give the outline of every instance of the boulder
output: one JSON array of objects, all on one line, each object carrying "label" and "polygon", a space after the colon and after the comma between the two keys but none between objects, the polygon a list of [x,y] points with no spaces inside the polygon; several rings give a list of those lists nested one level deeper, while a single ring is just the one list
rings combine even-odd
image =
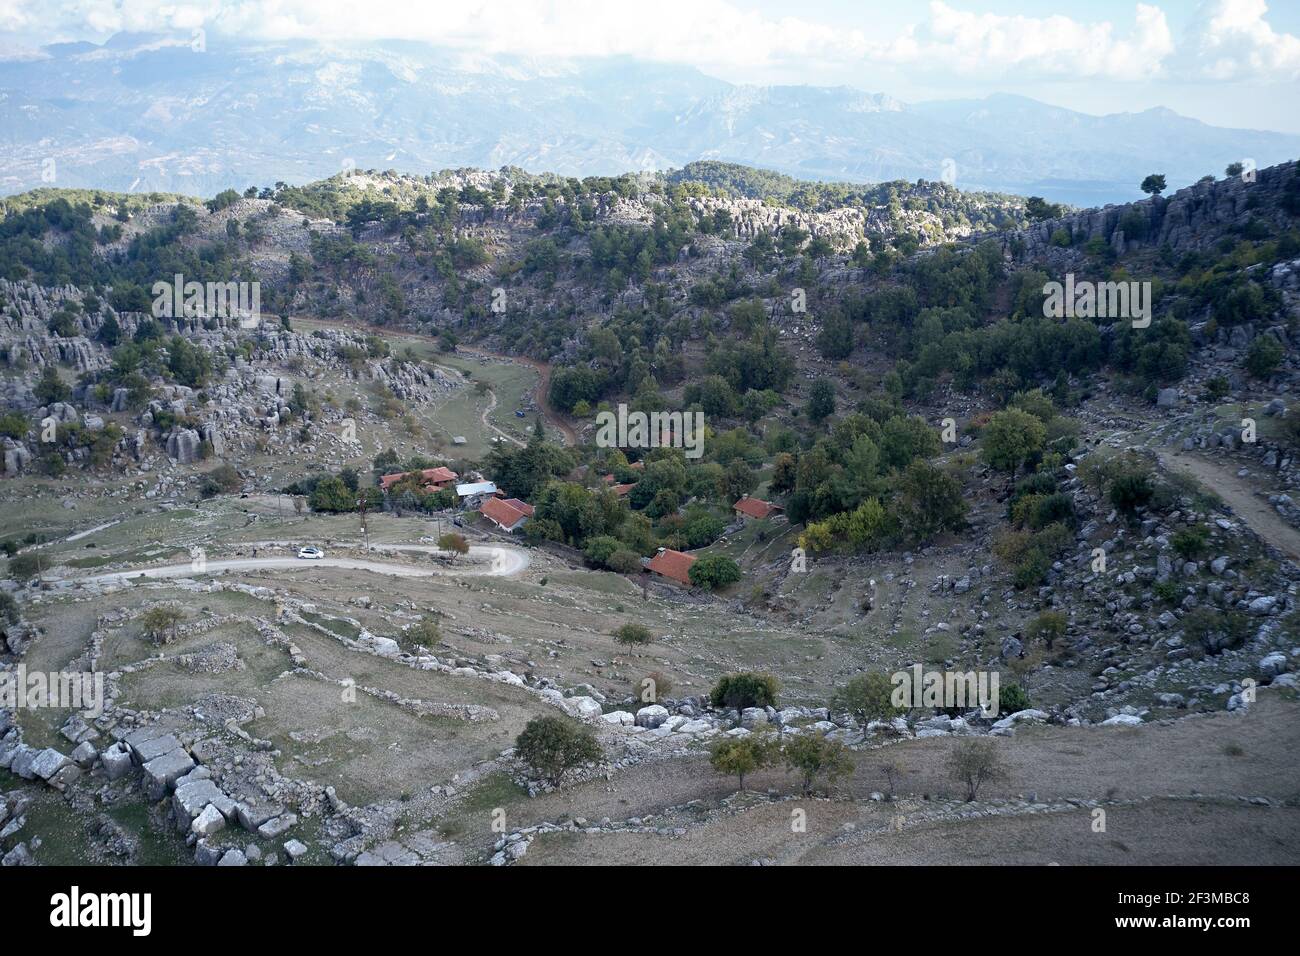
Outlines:
[{"label": "boulder", "polygon": [[669,718],[669,713],[665,707],[657,704],[652,704],[638,710],[635,720],[637,726],[653,729],[663,724]]},{"label": "boulder", "polygon": [[118,742],[105,750],[101,756],[101,760],[106,773],[110,780],[117,780],[124,776],[131,770],[132,760],[129,750],[124,743]]},{"label": "boulder", "polygon": [[191,826],[192,831],[200,837],[206,837],[225,828],[227,823],[225,816],[213,805],[209,804],[193,820]]},{"label": "boulder", "polygon": [[601,705],[591,697],[582,696],[566,698],[561,706],[569,715],[580,719],[593,719],[601,715],[602,711]]},{"label": "boulder", "polygon": [[1288,662],[1286,655],[1280,652],[1272,652],[1258,662],[1261,675],[1265,678],[1271,680],[1287,670]]},{"label": "boulder", "polygon": [[1129,714],[1118,714],[1101,722],[1101,726],[1140,726],[1143,722],[1141,718],[1135,715]]}]

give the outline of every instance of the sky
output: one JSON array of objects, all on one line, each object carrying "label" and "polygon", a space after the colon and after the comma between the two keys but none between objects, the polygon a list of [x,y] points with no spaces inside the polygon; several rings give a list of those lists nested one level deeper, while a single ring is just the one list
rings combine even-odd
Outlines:
[{"label": "sky", "polygon": [[847,85],[910,102],[1015,93],[1091,114],[1138,111],[1160,105],[1218,126],[1300,132],[1300,2],[1273,0],[1129,0],[933,0],[929,3],[895,0],[657,0],[653,5],[615,0],[170,0],[0,0],[0,55],[28,56],[46,42],[105,39],[123,29],[190,36],[195,30],[247,39],[305,38],[333,42],[397,38],[423,40],[484,56],[517,55],[542,59],[620,56],[687,65],[734,83]]}]

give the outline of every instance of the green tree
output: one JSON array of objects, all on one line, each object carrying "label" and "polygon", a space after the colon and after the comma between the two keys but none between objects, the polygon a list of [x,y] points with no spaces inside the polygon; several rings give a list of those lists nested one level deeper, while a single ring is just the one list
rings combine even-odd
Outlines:
[{"label": "green tree", "polygon": [[1046,428],[1038,417],[1016,408],[1008,408],[994,414],[982,432],[981,451],[984,458],[990,465],[1013,476],[1024,463],[1041,451],[1046,439]]},{"label": "green tree", "polygon": [[178,606],[164,604],[159,605],[144,612],[139,619],[142,633],[156,644],[168,643],[174,638],[176,625],[183,619],[183,613]]},{"label": "green tree", "polygon": [[836,406],[836,393],[834,383],[825,378],[820,378],[813,383],[805,410],[810,420],[818,424],[834,413]]},{"label": "green tree", "polygon": [[644,626],[636,623],[626,623],[617,628],[612,635],[617,642],[624,645],[644,645],[652,642],[652,632]]},{"label": "green tree", "polygon": [[1284,350],[1273,336],[1266,334],[1259,334],[1252,340],[1246,354],[1244,366],[1253,377],[1260,379],[1267,379],[1277,370],[1284,356]]},{"label": "green tree", "polygon": [[713,769],[720,774],[737,776],[740,791],[745,789],[745,776],[771,765],[777,753],[769,733],[755,732],[744,737],[724,738],[713,745],[710,752],[710,762]]},{"label": "green tree", "polygon": [[590,730],[569,720],[551,716],[543,716],[531,719],[516,739],[516,755],[528,766],[554,787],[558,787],[571,770],[600,759],[602,755],[600,745]]},{"label": "green tree", "polygon": [[854,676],[832,696],[831,707],[838,712],[850,713],[864,726],[872,720],[889,720],[904,713],[906,709],[894,707],[892,703],[893,684],[888,676],[879,672],[872,672]]},{"label": "green tree", "polygon": [[467,539],[462,534],[450,532],[440,536],[438,540],[438,548],[443,551],[451,553],[453,563],[457,556],[466,555],[470,549]]},{"label": "green tree", "polygon": [[960,739],[950,754],[948,765],[951,776],[966,787],[966,799],[969,803],[975,800],[981,786],[986,782],[994,782],[1006,779],[1008,774],[994,740],[986,738],[968,738]]},{"label": "green tree", "polygon": [[8,573],[14,580],[25,582],[30,580],[39,574],[41,567],[40,557],[36,554],[20,554],[10,558],[8,564]]},{"label": "green tree", "polygon": [[1045,611],[1028,625],[1027,632],[1030,639],[1041,640],[1048,649],[1052,649],[1054,642],[1065,635],[1067,627],[1067,619],[1064,613],[1053,611]]},{"label": "green tree", "polygon": [[964,526],[967,507],[960,485],[955,479],[936,466],[918,459],[907,466],[896,482],[898,494],[893,506],[899,529],[909,540],[922,543],[945,531],[958,531]]},{"label": "green tree", "polygon": [[806,732],[787,741],[783,749],[783,757],[787,767],[800,775],[802,793],[806,796],[811,794],[817,781],[823,779],[830,783],[852,771],[854,764],[849,752],[840,741],[831,741],[820,735]]},{"label": "green tree", "polygon": [[1166,189],[1166,177],[1162,174],[1150,174],[1143,179],[1140,187],[1143,192],[1154,196],[1159,194]]},{"label": "green tree", "polygon": [[355,497],[340,477],[328,476],[317,481],[309,496],[309,505],[313,511],[332,513],[352,512],[355,508]]},{"label": "green tree", "polygon": [[739,581],[742,576],[741,570],[734,560],[722,554],[706,554],[696,560],[691,566],[688,572],[689,581],[696,586],[714,590]]},{"label": "green tree", "polygon": [[56,369],[51,365],[46,365],[43,370],[41,376],[33,387],[33,395],[42,405],[46,405],[57,402],[66,402],[70,394],[70,389],[60,378]]},{"label": "green tree", "polygon": [[739,710],[750,707],[775,707],[780,684],[773,675],[750,672],[740,672],[721,676],[710,691],[710,703],[715,707],[733,708]]},{"label": "green tree", "polygon": [[418,622],[405,629],[402,633],[402,639],[404,644],[413,649],[417,646],[434,647],[441,641],[441,635],[439,625],[433,617],[425,616]]}]

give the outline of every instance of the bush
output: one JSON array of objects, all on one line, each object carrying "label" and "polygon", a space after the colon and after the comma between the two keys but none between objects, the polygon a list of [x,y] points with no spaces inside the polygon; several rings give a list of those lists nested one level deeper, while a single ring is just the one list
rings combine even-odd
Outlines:
[{"label": "bush", "polygon": [[1250,344],[1244,362],[1245,367],[1252,376],[1259,379],[1266,379],[1276,371],[1284,356],[1282,346],[1270,335],[1262,334],[1255,337]]},{"label": "bush", "polygon": [[552,716],[545,716],[531,719],[516,739],[516,755],[528,766],[554,787],[558,787],[567,773],[580,766],[600,759],[602,752],[599,744],[590,730],[569,720]]},{"label": "bush", "polygon": [[11,623],[15,622],[19,619],[20,613],[17,603],[11,594],[0,590],[0,618]]},{"label": "bush", "polygon": [[143,613],[139,618],[141,627],[142,633],[156,644],[168,643],[174,638],[176,625],[183,619],[183,614],[179,607],[171,605],[159,605]]},{"label": "bush", "polygon": [[610,571],[622,574],[629,574],[638,572],[642,570],[641,557],[635,552],[621,547],[610,555],[607,562],[607,566]]},{"label": "bush", "polygon": [[1202,526],[1180,530],[1173,535],[1171,542],[1173,549],[1186,561],[1196,561],[1205,554],[1208,548],[1209,530]]},{"label": "bush", "polygon": [[40,560],[37,555],[27,554],[11,557],[8,563],[8,574],[14,579],[21,582],[25,582],[37,576],[40,569]]},{"label": "bush", "polygon": [[1214,655],[1240,646],[1245,642],[1249,628],[1246,618],[1240,612],[1232,611],[1225,612],[1204,607],[1191,610],[1183,619],[1184,636],[1190,641],[1200,645],[1207,654]]},{"label": "bush", "polygon": [[671,694],[674,684],[669,676],[659,671],[651,671],[641,678],[633,682],[634,697],[643,704],[652,704]]},{"label": "bush", "polygon": [[652,637],[650,630],[642,625],[634,623],[627,623],[615,630],[612,635],[620,644],[629,645],[643,645],[651,643]]},{"label": "bush", "polygon": [[200,493],[203,498],[211,498],[218,494],[230,494],[242,488],[242,480],[234,467],[228,464],[222,464],[205,475],[200,485]]},{"label": "bush", "polygon": [[1124,467],[1114,478],[1110,484],[1109,495],[1110,503],[1123,515],[1131,517],[1141,508],[1146,506],[1155,494],[1150,469],[1143,465],[1130,465]]},{"label": "bush", "polygon": [[831,707],[837,711],[851,713],[864,725],[869,721],[890,719],[904,713],[906,709],[894,707],[892,703],[893,683],[884,673],[873,672],[853,677],[835,693],[831,701]]},{"label": "bush", "polygon": [[1032,705],[1028,693],[1017,683],[1000,687],[999,696],[999,714],[1010,714],[1029,709]]},{"label": "bush", "polygon": [[714,590],[739,581],[742,576],[740,568],[733,559],[721,554],[708,554],[697,559],[691,566],[688,573],[689,580],[693,585]]},{"label": "bush", "polygon": [[435,647],[441,640],[440,629],[436,620],[426,616],[419,622],[408,627],[402,634],[402,643],[411,648],[421,645],[427,648]]},{"label": "bush", "polygon": [[739,708],[775,706],[779,689],[779,681],[773,675],[748,672],[742,672],[723,676],[715,684],[710,693],[710,700],[713,707]]}]

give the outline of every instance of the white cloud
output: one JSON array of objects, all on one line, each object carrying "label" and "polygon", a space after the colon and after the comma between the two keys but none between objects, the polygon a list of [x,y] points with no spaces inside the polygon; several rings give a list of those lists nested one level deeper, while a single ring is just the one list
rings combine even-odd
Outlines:
[{"label": "white cloud", "polygon": [[1135,3],[1132,22],[1076,19],[1066,15],[1024,16],[978,12],[981,0],[934,0],[918,24],[893,36],[880,37],[802,16],[774,17],[745,7],[746,0],[658,0],[652,5],[589,0],[317,0],[0,0],[0,31],[48,38],[111,34],[120,30],[172,32],[187,37],[195,28],[247,38],[341,41],[401,38],[457,47],[475,55],[513,54],[547,59],[626,55],[654,61],[690,64],[720,74],[851,75],[870,66],[903,67],[916,77],[978,77],[983,80],[1094,79],[1124,82],[1191,76],[1221,79],[1295,78],[1300,72],[1300,38],[1275,31],[1266,21],[1265,0],[1213,0],[1202,7],[1182,43],[1175,45],[1164,10],[1150,3]]},{"label": "white cloud", "polygon": [[1196,58],[1189,69],[1213,80],[1253,79],[1272,80],[1293,80],[1300,76],[1300,38],[1290,34],[1276,32],[1264,19],[1268,8],[1265,0],[1216,0],[1201,7],[1197,23],[1193,26],[1191,42]]},{"label": "white cloud", "polygon": [[1118,36],[1115,25],[1108,21],[1084,23],[1065,16],[1033,17],[974,13],[955,9],[940,0],[930,3],[930,18],[926,24],[885,45],[876,53],[885,60],[910,65],[930,63],[955,72],[986,77],[1004,75],[1076,78],[1102,77],[1117,80],[1141,80],[1161,74],[1164,60],[1174,51],[1174,43],[1164,14],[1158,7],[1137,3],[1134,29],[1128,37]]}]

